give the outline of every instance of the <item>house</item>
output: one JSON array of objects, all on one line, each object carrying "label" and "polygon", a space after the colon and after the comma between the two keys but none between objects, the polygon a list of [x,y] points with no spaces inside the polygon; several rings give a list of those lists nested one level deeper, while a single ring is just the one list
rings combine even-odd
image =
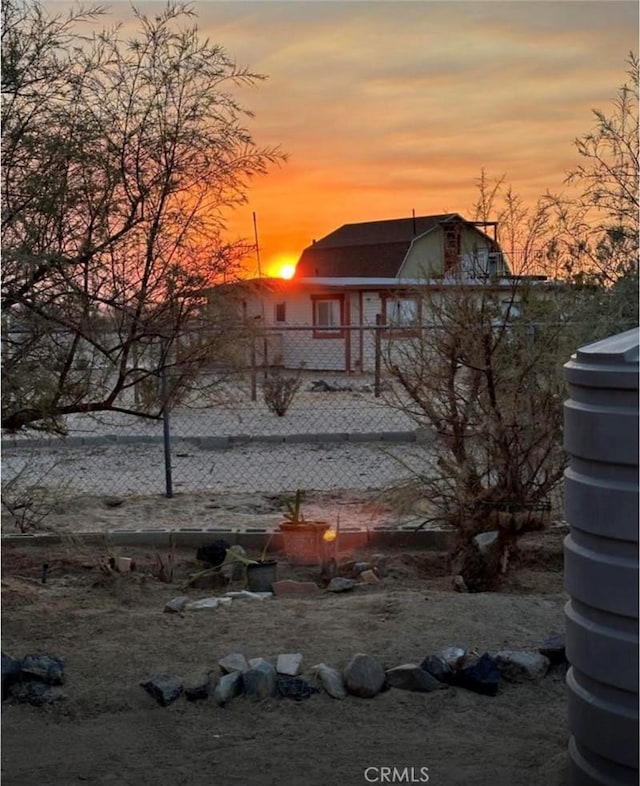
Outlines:
[{"label": "house", "polygon": [[372,372],[376,361],[376,334],[383,328],[393,328],[396,336],[423,321],[422,302],[417,293],[420,287],[445,288],[462,278],[479,286],[505,286],[510,276],[508,263],[496,239],[497,226],[495,222],[472,223],[456,213],[404,218],[344,225],[304,249],[292,279],[254,279],[233,284],[231,294],[247,324],[259,327],[261,336],[257,349],[257,363],[295,369],[303,365],[308,369],[356,372]]}]

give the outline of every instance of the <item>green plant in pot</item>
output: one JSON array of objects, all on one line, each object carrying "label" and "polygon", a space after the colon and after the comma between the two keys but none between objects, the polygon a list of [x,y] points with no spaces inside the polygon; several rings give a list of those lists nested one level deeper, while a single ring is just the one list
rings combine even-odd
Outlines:
[{"label": "green plant in pot", "polygon": [[257,592],[268,592],[272,591],[272,585],[277,579],[277,560],[267,558],[269,548],[273,535],[271,535],[266,542],[259,559],[256,561],[249,561],[246,565],[247,586],[250,591]]},{"label": "green plant in pot", "polygon": [[319,563],[322,557],[322,539],[324,534],[330,527],[329,522],[306,519],[302,511],[303,492],[298,488],[293,498],[285,499],[284,521],[280,523],[279,530],[282,534],[284,550],[289,563],[296,565],[315,565]]},{"label": "green plant in pot", "polygon": [[260,556],[257,560],[246,557],[231,548],[227,551],[224,561],[220,564],[194,573],[187,577],[180,585],[181,589],[187,589],[199,579],[218,573],[226,566],[233,565],[242,565],[247,588],[251,591],[271,591],[271,584],[277,580],[277,560],[267,559],[268,550],[273,536],[272,534],[266,542]]}]

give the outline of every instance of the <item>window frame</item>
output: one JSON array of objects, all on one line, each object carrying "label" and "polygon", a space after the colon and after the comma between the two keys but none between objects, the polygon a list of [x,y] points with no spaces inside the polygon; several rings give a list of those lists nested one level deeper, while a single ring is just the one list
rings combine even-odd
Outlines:
[{"label": "window frame", "polygon": [[[344,338],[345,334],[344,326],[345,310],[345,298],[344,294],[324,294],[320,295],[311,295],[312,309],[313,338],[321,339],[334,338]],[[323,326],[319,324],[318,317],[318,303],[330,302],[337,303],[338,317],[340,323],[336,326]]]},{"label": "window frame", "polygon": [[[387,335],[393,337],[410,337],[418,335],[420,326],[422,322],[422,301],[420,297],[413,295],[396,294],[383,294],[381,298],[382,314],[382,323],[386,330]],[[415,316],[412,324],[402,325],[398,325],[388,321],[388,312],[389,304],[393,302],[399,302],[402,301],[411,301],[415,310]]]},{"label": "window frame", "polygon": [[[274,303],[274,320],[275,324],[283,324],[287,322],[286,315],[286,301],[282,301]],[[280,319],[280,314],[283,316]]]}]

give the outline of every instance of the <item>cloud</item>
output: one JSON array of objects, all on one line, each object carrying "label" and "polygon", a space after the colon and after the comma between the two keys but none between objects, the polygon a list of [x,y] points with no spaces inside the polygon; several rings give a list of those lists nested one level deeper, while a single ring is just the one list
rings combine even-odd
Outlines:
[{"label": "cloud", "polygon": [[[627,51],[638,48],[638,4],[622,0],[471,2],[424,0],[377,2],[244,0],[194,2],[202,34],[223,45],[237,62],[269,77],[264,83],[238,91],[239,100],[256,114],[246,124],[259,144],[280,146],[292,156],[287,164],[251,186],[248,206],[229,216],[231,231],[251,235],[251,210],[258,211],[265,246],[277,251],[300,251],[311,240],[346,222],[387,217],[411,211],[467,210],[475,199],[474,180],[483,166],[496,175],[507,173],[517,190],[529,199],[562,185],[565,171],[575,162],[574,138],[592,129],[592,108],[607,108],[624,76]],[[112,17],[131,18],[127,4],[112,4]],[[163,4],[144,2],[141,7],[150,14]]]}]

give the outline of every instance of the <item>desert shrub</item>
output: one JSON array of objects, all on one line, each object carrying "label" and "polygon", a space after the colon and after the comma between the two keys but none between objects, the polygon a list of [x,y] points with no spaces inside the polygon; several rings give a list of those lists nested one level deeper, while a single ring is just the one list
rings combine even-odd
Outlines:
[{"label": "desert shrub", "polygon": [[269,369],[266,375],[262,385],[263,400],[270,411],[280,417],[285,415],[301,385],[301,368],[293,375],[285,375],[280,368]]}]

